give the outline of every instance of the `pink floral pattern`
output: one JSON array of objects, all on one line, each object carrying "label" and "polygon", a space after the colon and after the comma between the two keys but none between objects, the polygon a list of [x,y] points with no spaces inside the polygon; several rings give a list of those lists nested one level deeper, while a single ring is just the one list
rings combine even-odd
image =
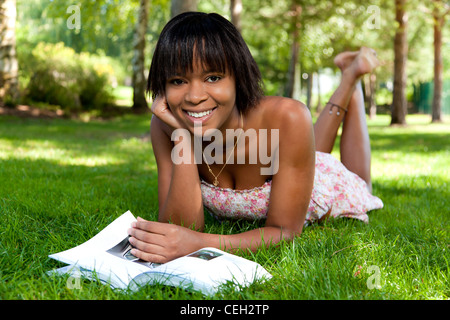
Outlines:
[{"label": "pink floral pattern", "polygon": [[[358,219],[368,224],[368,211],[382,208],[383,204],[381,200],[370,193],[367,189],[366,183],[358,176],[350,171],[339,161],[330,154],[320,152],[316,152],[316,165],[314,185],[305,223],[312,222],[321,218],[331,209],[330,217],[346,217]],[[271,179],[259,187],[245,190],[235,190],[228,188],[221,188],[202,181],[201,188],[204,206],[214,216],[219,219],[237,219],[258,220],[266,218],[270,201]]]}]

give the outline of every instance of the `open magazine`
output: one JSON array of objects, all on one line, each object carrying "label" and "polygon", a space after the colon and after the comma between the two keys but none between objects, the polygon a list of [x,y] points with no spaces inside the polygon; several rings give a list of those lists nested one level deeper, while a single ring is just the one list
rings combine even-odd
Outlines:
[{"label": "open magazine", "polygon": [[140,260],[130,253],[132,247],[128,241],[127,231],[132,222],[137,220],[128,210],[95,236],[81,245],[65,251],[49,255],[49,257],[67,264],[67,266],[49,272],[49,274],[68,274],[75,277],[82,277],[93,280],[98,279],[114,288],[129,289],[134,291],[145,285],[158,283],[166,285],[181,287],[188,290],[199,291],[207,295],[211,295],[217,292],[222,284],[229,282],[239,287],[245,287],[257,280],[271,279],[271,275],[257,263],[225,252],[214,248],[204,248],[188,255],[163,264],[156,264]]}]

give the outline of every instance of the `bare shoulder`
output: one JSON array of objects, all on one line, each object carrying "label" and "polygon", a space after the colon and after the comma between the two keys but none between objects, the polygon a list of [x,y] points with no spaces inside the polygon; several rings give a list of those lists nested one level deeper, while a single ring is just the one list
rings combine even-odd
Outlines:
[{"label": "bare shoulder", "polygon": [[267,128],[278,129],[279,135],[280,157],[280,170],[283,163],[293,167],[299,167],[304,166],[308,167],[313,163],[314,151],[314,131],[310,111],[304,104],[296,100],[282,97],[269,97],[264,101],[263,112],[263,118]]},{"label": "bare shoulder", "polygon": [[284,129],[293,130],[297,131],[303,129],[312,125],[312,121],[310,111],[304,104],[297,100],[284,97],[272,96],[268,96],[263,99],[260,106],[262,114],[261,115],[266,127]]}]

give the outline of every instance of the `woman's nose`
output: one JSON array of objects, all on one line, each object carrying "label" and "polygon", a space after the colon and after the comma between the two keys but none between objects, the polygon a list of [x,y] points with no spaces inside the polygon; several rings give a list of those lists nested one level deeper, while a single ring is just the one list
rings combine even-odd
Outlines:
[{"label": "woman's nose", "polygon": [[208,98],[206,91],[204,89],[203,83],[200,83],[196,81],[192,81],[189,85],[188,91],[185,98],[187,102],[196,105],[204,101]]}]

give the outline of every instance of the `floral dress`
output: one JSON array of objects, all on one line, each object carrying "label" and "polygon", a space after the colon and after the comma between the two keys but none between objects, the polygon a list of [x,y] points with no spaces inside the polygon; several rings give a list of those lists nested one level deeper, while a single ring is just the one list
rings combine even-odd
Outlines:
[{"label": "floral dress", "polygon": [[[368,216],[366,212],[384,207],[382,201],[368,191],[365,181],[355,174],[347,169],[343,164],[330,154],[316,151],[316,157],[314,185],[305,222],[306,224],[320,219],[330,210],[330,217],[346,217],[358,219],[368,224]],[[272,180],[268,180],[262,186],[244,190],[238,190],[216,187],[204,181],[200,182],[204,207],[214,216],[220,220],[225,219],[236,219],[257,220],[266,219],[268,210]]]}]

